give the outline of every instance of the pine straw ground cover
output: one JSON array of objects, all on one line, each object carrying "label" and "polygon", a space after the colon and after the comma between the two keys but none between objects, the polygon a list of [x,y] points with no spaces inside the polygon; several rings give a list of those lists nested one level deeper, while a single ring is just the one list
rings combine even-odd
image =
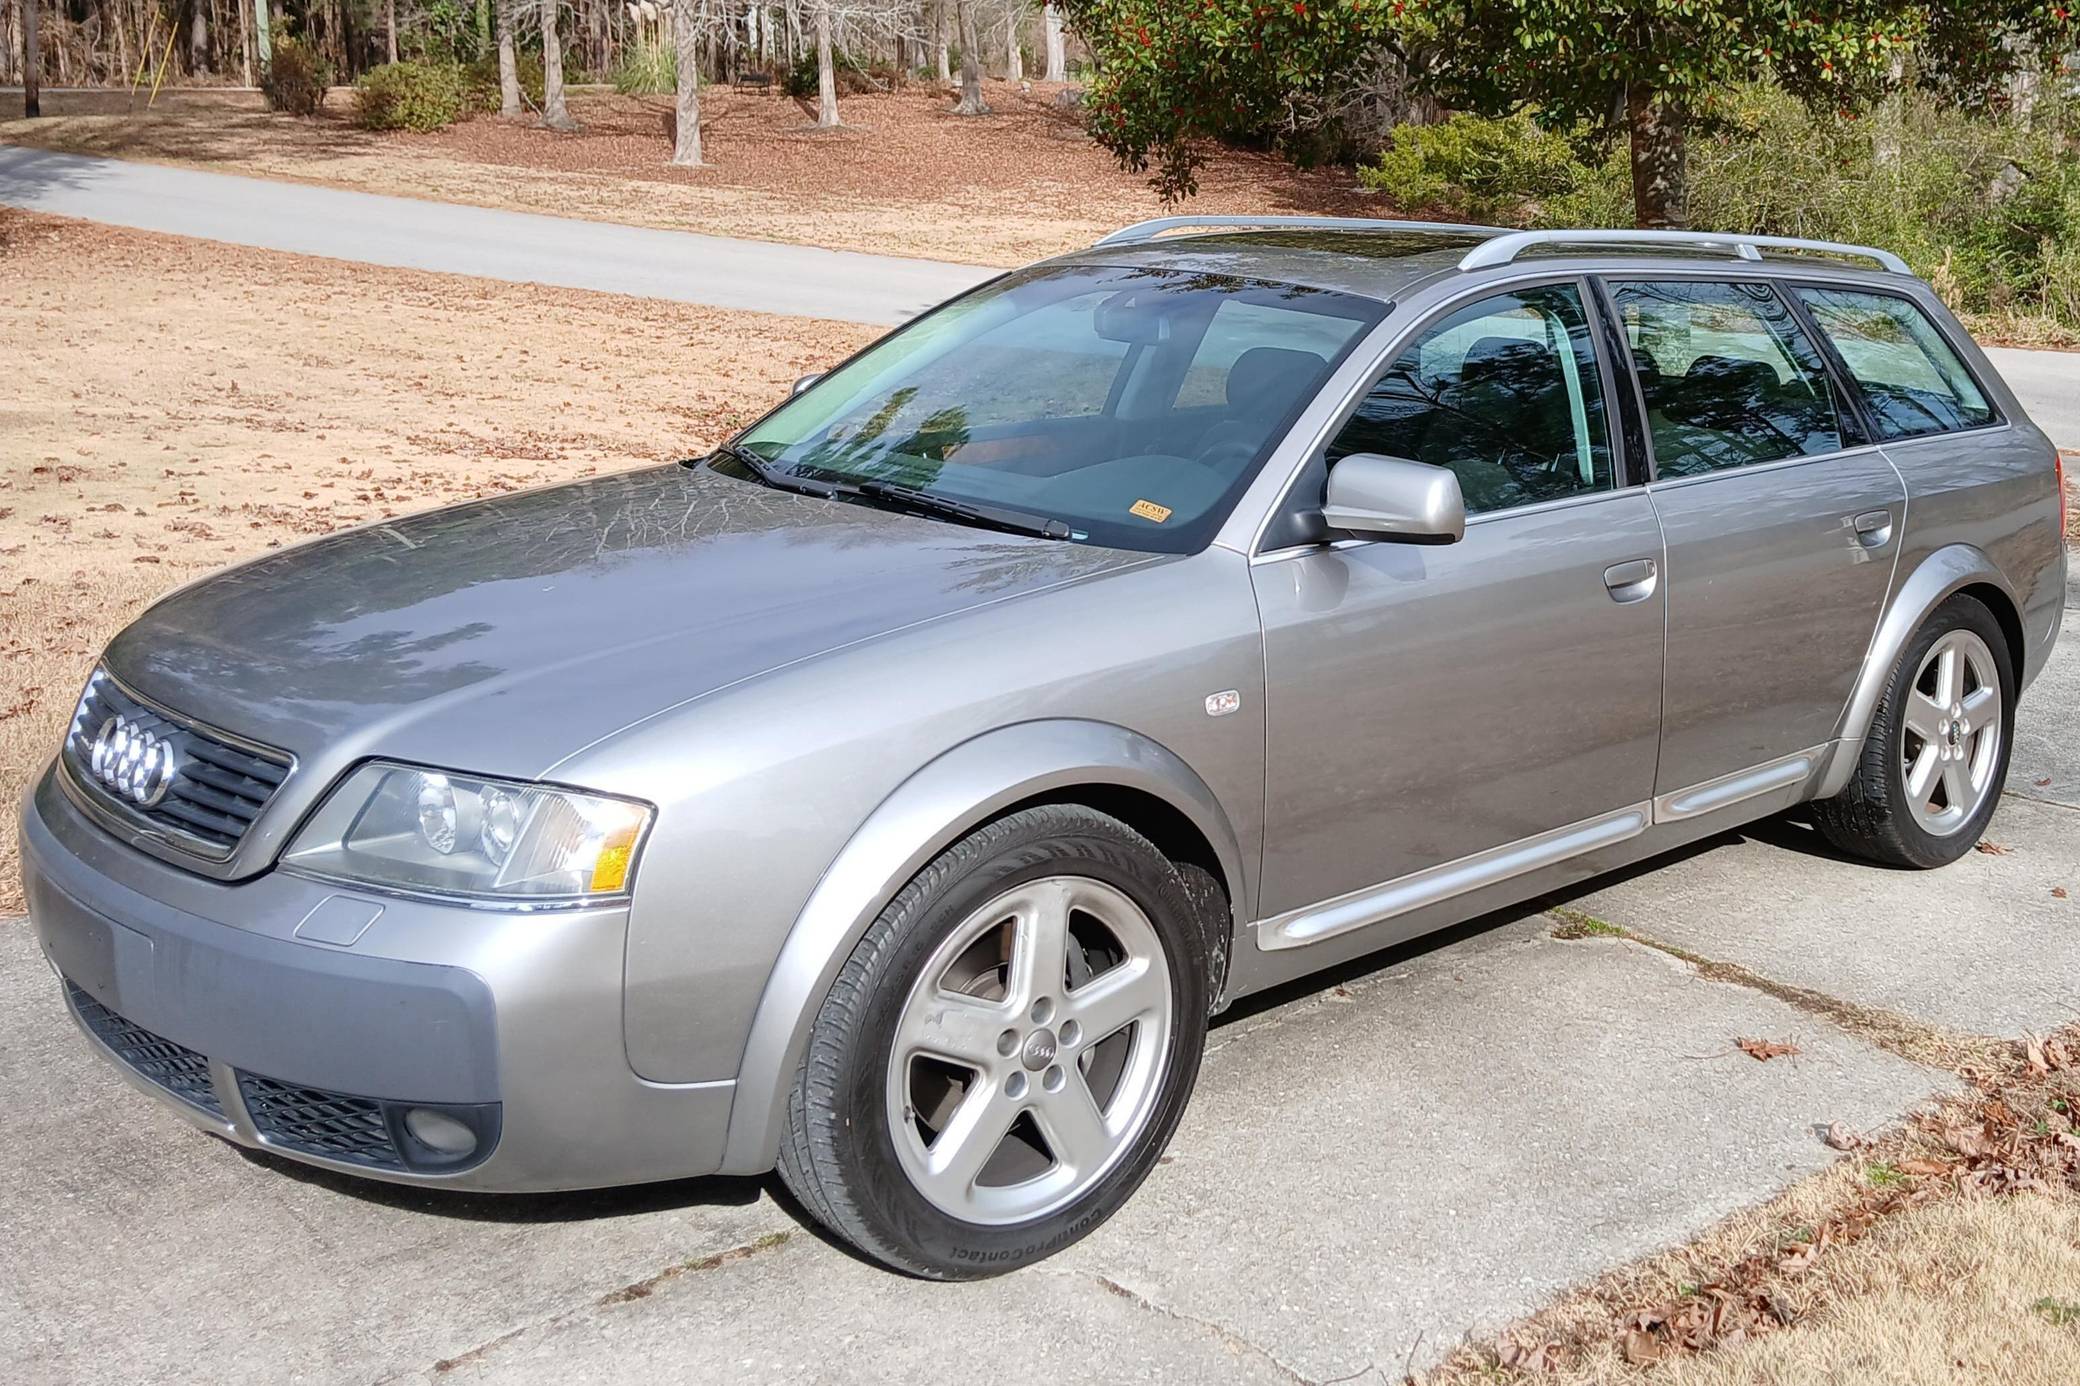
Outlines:
[{"label": "pine straw ground cover", "polygon": [[[1420,1379],[1423,1386],[1530,1381],[1552,1386],[1691,1386],[1937,1383],[2070,1384],[2080,1377],[2080,1026],[2011,1043],[1961,1036],[1754,977],[1590,918],[1558,910],[1560,938],[1619,936],[1676,954],[1709,976],[1762,988],[1896,1053],[1953,1068],[1966,1090],[1909,1115],[1898,1128],[1869,1135],[1830,1127],[1825,1139],[1846,1158],[1760,1207],[1734,1215],[1693,1242],[1610,1274],[1482,1344],[1462,1348]],[[1744,1041],[1742,1050],[1765,1062],[1785,1047]]]}]

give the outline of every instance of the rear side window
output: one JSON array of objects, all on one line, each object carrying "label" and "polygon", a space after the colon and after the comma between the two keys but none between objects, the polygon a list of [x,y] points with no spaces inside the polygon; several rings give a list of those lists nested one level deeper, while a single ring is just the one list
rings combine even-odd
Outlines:
[{"label": "rear side window", "polygon": [[1612,464],[1600,377],[1579,292],[1571,284],[1529,288],[1480,300],[1425,330],[1376,383],[1326,449],[1330,465],[1355,452],[1376,453],[1444,467],[1457,473],[1468,513],[1489,512],[1611,488]]},{"label": "rear side window", "polygon": [[1612,292],[1638,374],[1659,478],[1681,477],[1837,451],[1843,447],[1840,404],[1817,349],[1769,285],[1672,281],[1613,283]]},{"label": "rear side window", "polygon": [[1984,426],[1995,417],[1986,399],[1942,334],[1915,304],[1893,295],[1837,289],[1806,288],[1798,291],[1824,335],[1829,339],[1864,395],[1874,430],[1882,441]]}]

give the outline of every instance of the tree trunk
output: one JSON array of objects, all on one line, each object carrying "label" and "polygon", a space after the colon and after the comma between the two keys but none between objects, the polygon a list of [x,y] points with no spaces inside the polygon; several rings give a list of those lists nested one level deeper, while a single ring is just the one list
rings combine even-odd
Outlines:
[{"label": "tree trunk", "polygon": [[254,17],[256,47],[258,56],[258,67],[264,82],[267,69],[271,64],[271,21],[268,0],[252,0]]},{"label": "tree trunk", "polygon": [[671,163],[682,166],[700,166],[703,162],[700,128],[698,27],[696,21],[695,0],[675,0],[673,13],[676,65],[676,111],[674,148]]},{"label": "tree trunk", "polygon": [[946,86],[951,86],[950,58],[945,9],[949,0],[936,0],[933,11],[933,45],[935,53],[935,75],[938,82]]},{"label": "tree trunk", "polygon": [[958,115],[975,116],[989,113],[990,109],[983,98],[975,13],[976,0],[958,0],[957,11],[962,52],[961,77],[961,97],[954,110]]},{"label": "tree trunk", "polygon": [[30,119],[40,117],[40,53],[38,29],[38,7],[41,0],[21,0],[21,20],[23,36],[23,116]]},{"label": "tree trunk", "polygon": [[499,0],[498,25],[498,59],[501,98],[500,115],[507,117],[519,116],[522,112],[521,88],[518,77],[516,43],[514,32],[516,0]]},{"label": "tree trunk", "polygon": [[247,87],[255,86],[255,75],[252,33],[252,17],[242,0],[231,0],[239,16],[240,40],[240,53],[242,72],[242,84]]},{"label": "tree trunk", "polygon": [[565,100],[561,42],[558,30],[560,0],[540,0],[544,81],[544,99],[541,125],[567,133],[579,128],[568,112]]},{"label": "tree trunk", "polygon": [[830,0],[818,0],[815,18],[815,42],[818,73],[818,114],[816,123],[819,128],[832,128],[840,124],[839,118],[832,50]]},{"label": "tree trunk", "polygon": [[1043,23],[1045,54],[1044,80],[1051,82],[1066,82],[1066,45],[1060,9],[1052,0],[1048,0],[1043,9]]},{"label": "tree trunk", "polygon": [[212,67],[209,37],[207,0],[191,0],[190,40],[189,45],[189,68],[191,75],[201,75]]},{"label": "tree trunk", "polygon": [[1681,115],[1643,83],[1633,83],[1626,92],[1636,225],[1645,229],[1684,229],[1688,227],[1685,141]]},{"label": "tree trunk", "polygon": [[398,61],[396,10],[396,0],[385,0],[386,52],[386,61],[393,64]]},{"label": "tree trunk", "polygon": [[1009,7],[1006,19],[1006,73],[1008,80],[1015,82],[1024,80],[1023,58],[1020,33],[1024,16],[1022,3],[1014,3]]}]

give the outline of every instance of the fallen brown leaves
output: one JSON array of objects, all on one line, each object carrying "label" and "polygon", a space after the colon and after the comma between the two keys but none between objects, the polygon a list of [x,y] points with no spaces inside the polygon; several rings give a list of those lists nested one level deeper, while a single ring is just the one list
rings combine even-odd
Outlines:
[{"label": "fallen brown leaves", "polygon": [[[1792,1327],[1828,1304],[1824,1290],[1815,1291],[1815,1269],[1892,1218],[1949,1200],[2007,1197],[2031,1191],[2080,1193],[2080,1026],[2047,1036],[2025,1035],[1992,1064],[1971,1066],[1962,1074],[1972,1089],[1913,1116],[1898,1129],[1872,1139],[1835,1122],[1823,1135],[1829,1147],[1850,1153],[1860,1177],[1838,1183],[1842,1193],[1798,1226],[1783,1226],[1731,1252],[1673,1295],[1636,1298],[1640,1278],[1617,1274],[1573,1300],[1502,1335],[1489,1350],[1464,1352],[1430,1374],[1431,1383],[1563,1377],[1594,1359],[1642,1368],[1733,1346]],[[1796,1049],[1778,1042],[1740,1040],[1739,1048],[1763,1060]],[[1606,1379],[1585,1369],[1581,1379]]]}]

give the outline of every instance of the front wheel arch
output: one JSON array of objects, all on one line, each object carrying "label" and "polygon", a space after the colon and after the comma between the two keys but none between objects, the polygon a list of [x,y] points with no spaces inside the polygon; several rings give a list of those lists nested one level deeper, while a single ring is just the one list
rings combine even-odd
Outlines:
[{"label": "front wheel arch", "polygon": [[[1011,812],[1041,803],[1075,803],[1113,814],[1145,834],[1135,817],[1174,832],[1180,820],[1221,868],[1212,876],[1225,893],[1231,920],[1249,901],[1240,842],[1220,801],[1195,770],[1153,739],[1114,724],[1076,719],[1048,719],[997,729],[950,749],[913,774],[874,810],[830,863],[793,925],[766,980],[739,1065],[721,1173],[761,1174],[774,1166],[784,1124],[787,1094],[817,1012],[848,956],[888,902],[947,847]],[[1126,805],[1128,816],[1107,805]]]}]

